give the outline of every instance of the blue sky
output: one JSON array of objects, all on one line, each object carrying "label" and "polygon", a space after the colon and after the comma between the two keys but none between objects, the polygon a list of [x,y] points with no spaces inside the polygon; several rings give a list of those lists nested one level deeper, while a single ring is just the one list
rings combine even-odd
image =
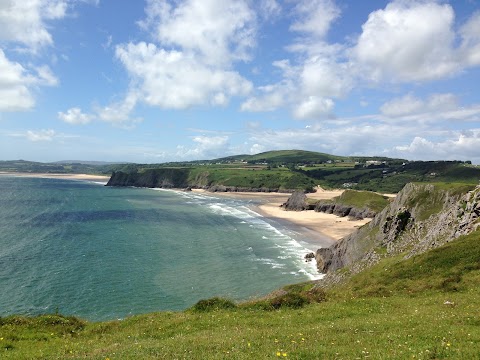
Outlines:
[{"label": "blue sky", "polygon": [[476,0],[439,1],[429,0],[360,1],[354,0],[151,0],[142,1],[82,0],[0,0],[0,160],[22,159],[40,161],[75,160],[125,161],[147,163],[203,159],[280,149],[303,149],[341,155],[377,155],[425,160],[470,160],[480,165],[480,2]]}]

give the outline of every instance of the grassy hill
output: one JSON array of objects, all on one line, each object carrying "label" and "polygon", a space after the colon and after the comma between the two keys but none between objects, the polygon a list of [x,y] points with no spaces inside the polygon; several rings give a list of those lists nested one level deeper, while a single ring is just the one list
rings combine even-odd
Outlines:
[{"label": "grassy hill", "polygon": [[200,303],[192,309],[176,313],[167,312],[135,316],[119,321],[92,323],[57,315],[49,315],[32,318],[14,316],[0,319],[0,352],[2,359],[155,359],[160,358],[177,359],[272,359],[279,358],[302,359],[413,359],[480,359],[480,319],[478,313],[480,306],[480,233],[478,231],[432,251],[406,260],[399,256],[383,260],[375,266],[357,275],[344,284],[322,292],[312,283],[294,285],[277,292],[272,298],[240,305],[218,299]]},{"label": "grassy hill", "polygon": [[79,173],[111,175],[113,171],[128,173],[141,173],[149,170],[162,169],[190,169],[194,176],[191,182],[194,186],[196,174],[208,174],[201,177],[202,182],[217,185],[260,188],[307,189],[317,185],[329,188],[341,188],[385,192],[399,192],[408,182],[458,182],[477,184],[480,180],[480,167],[471,165],[467,162],[453,161],[411,161],[378,157],[345,157],[316,152],[297,150],[281,150],[266,152],[254,155],[240,155],[211,160],[155,164],[105,164],[85,163],[43,163],[23,161],[0,161],[0,171],[40,173]]}]

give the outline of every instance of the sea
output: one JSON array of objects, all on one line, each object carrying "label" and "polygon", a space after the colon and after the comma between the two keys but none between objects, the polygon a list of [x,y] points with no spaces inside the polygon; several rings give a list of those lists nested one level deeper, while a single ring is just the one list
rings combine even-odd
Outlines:
[{"label": "sea", "polygon": [[199,300],[219,296],[241,302],[263,296],[282,286],[320,277],[313,262],[305,262],[304,255],[315,250],[301,234],[282,224],[263,217],[255,211],[255,202],[187,192],[155,189],[107,187],[102,183],[57,179],[0,176],[0,316],[58,313],[94,321],[121,319],[132,315],[160,311],[178,311],[192,306]]}]

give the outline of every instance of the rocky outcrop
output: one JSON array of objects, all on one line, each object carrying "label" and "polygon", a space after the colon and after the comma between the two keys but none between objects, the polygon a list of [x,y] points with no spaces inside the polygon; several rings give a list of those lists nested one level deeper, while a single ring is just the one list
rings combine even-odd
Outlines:
[{"label": "rocky outcrop", "polygon": [[159,169],[149,169],[142,172],[130,172],[128,173],[119,171],[113,172],[106,186],[124,186],[154,188],[171,188],[191,190],[193,188],[203,189],[212,192],[274,192],[291,193],[295,191],[294,189],[266,188],[266,187],[257,188],[253,187],[243,187],[219,185],[206,185],[208,174],[204,173],[197,175],[194,180],[190,180],[190,169],[186,168],[161,168]]},{"label": "rocky outcrop", "polygon": [[132,172],[128,173],[120,172],[113,172],[111,177],[106,185],[107,186],[129,186],[136,187],[159,188],[187,188],[189,185],[188,181],[189,173],[189,169],[175,169],[165,168],[163,169],[153,169],[142,172]]},{"label": "rocky outcrop", "polygon": [[480,227],[480,185],[474,189],[466,187],[458,187],[444,188],[430,184],[407,184],[391,204],[374,217],[372,221],[352,234],[342,239],[331,247],[320,249],[316,252],[316,260],[319,271],[323,273],[331,273],[348,265],[350,272],[355,273],[375,263],[382,257],[400,253],[404,253],[407,258],[440,246],[462,235],[466,235]]},{"label": "rocky outcrop", "polygon": [[317,212],[323,212],[329,214],[333,214],[342,217],[348,216],[355,219],[373,218],[376,214],[374,211],[366,207],[361,209],[354,207],[336,203],[318,202],[315,206],[314,210]]},{"label": "rocky outcrop", "polygon": [[281,207],[288,211],[298,211],[309,210],[313,208],[313,206],[309,205],[307,202],[307,198],[306,194],[302,191],[295,191],[288,199],[285,203],[281,205]]}]

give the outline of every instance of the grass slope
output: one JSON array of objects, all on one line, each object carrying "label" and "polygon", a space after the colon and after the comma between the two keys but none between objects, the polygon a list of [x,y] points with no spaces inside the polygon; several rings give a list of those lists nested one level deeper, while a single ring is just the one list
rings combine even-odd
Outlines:
[{"label": "grass slope", "polygon": [[[265,311],[265,306],[270,300],[236,306],[227,301],[216,300],[205,302],[198,308],[179,313],[161,313],[136,316],[120,321],[97,323],[86,323],[75,319],[53,315],[34,318],[12,317],[0,319],[0,355],[2,359],[154,359],[158,358],[179,359],[254,359],[262,358],[319,359],[412,359],[480,359],[480,319],[478,311],[480,307],[480,231],[430,252],[404,261],[401,257],[384,260],[376,266],[352,278],[349,282],[327,292],[327,301],[307,305],[299,309],[282,306],[277,310]],[[290,300],[283,304],[293,304],[295,298],[306,297],[312,289],[313,284],[301,284],[286,288],[282,295],[290,294]],[[213,304],[218,306],[216,310],[210,310]]]},{"label": "grass slope", "polygon": [[367,208],[377,213],[384,209],[389,203],[388,198],[384,196],[377,193],[368,191],[346,190],[339,196],[327,201],[321,200],[320,202],[326,203],[328,202],[336,204],[344,205],[349,207],[353,207],[359,209]]}]

